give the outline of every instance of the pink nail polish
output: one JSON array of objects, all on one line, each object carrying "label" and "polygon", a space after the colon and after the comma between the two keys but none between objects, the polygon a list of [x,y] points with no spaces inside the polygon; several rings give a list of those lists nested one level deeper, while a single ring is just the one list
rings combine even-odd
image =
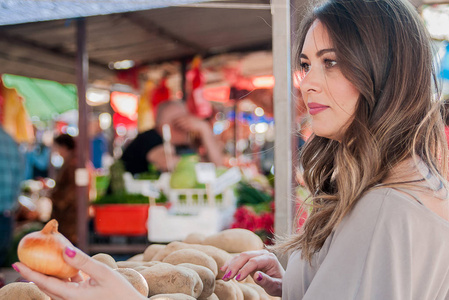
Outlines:
[{"label": "pink nail polish", "polygon": [[238,281],[240,279],[241,275],[242,274],[238,274],[235,279]]},{"label": "pink nail polish", "polygon": [[76,255],[76,251],[72,248],[70,247],[66,247],[65,252],[65,253],[68,257],[72,258]]},{"label": "pink nail polish", "polygon": [[228,271],[222,278],[223,280],[229,278],[231,273],[231,271]]},{"label": "pink nail polish", "polygon": [[18,267],[16,266],[18,265],[12,264],[12,268],[17,272],[20,273],[20,271]]},{"label": "pink nail polish", "polygon": [[262,274],[260,273],[258,273],[257,280],[257,281],[261,281],[263,278]]}]

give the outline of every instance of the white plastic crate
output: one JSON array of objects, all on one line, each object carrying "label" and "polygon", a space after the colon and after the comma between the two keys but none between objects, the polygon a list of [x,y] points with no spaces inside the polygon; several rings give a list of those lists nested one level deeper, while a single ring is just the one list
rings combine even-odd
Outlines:
[{"label": "white plastic crate", "polygon": [[207,235],[214,234],[230,227],[236,207],[236,200],[232,189],[227,189],[221,194],[221,199],[216,199],[211,204],[207,198],[207,194],[205,189],[173,189],[169,191],[169,200],[172,205],[169,209],[163,206],[150,206],[147,225],[148,231],[148,238],[150,242],[161,243],[184,240],[190,233],[201,233]]},{"label": "white plastic crate", "polygon": [[218,195],[218,197],[211,195],[211,201],[209,201],[206,189],[171,189],[168,196],[170,203],[176,208],[178,212],[187,213],[198,213],[198,210],[204,207],[216,207],[222,209],[232,206],[235,206],[235,202],[236,200],[232,189],[228,188],[222,193]]}]

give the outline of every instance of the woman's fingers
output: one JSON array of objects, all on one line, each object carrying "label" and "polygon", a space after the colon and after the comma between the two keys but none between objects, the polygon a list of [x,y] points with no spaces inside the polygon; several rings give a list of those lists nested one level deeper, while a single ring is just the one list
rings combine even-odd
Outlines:
[{"label": "woman's fingers", "polygon": [[249,275],[255,272],[256,271],[266,271],[267,269],[271,269],[271,264],[272,264],[271,260],[272,258],[268,252],[267,254],[259,255],[251,258],[243,265],[235,276],[236,281],[240,281],[244,279]]},{"label": "woman's fingers", "polygon": [[[246,276],[252,272],[256,271],[258,269],[252,269],[256,266],[252,261],[248,266],[247,264],[253,259],[257,257],[270,253],[266,250],[259,250],[253,251],[244,252],[231,259],[231,260],[226,262],[222,269],[226,273],[222,279],[226,281],[230,279],[239,274],[241,274],[237,280],[243,280]],[[242,275],[242,270],[244,267],[244,272]]]},{"label": "woman's fingers", "polygon": [[64,251],[64,260],[73,267],[82,271],[90,277],[97,282],[101,282],[105,278],[105,274],[107,274],[110,272],[110,268],[104,264],[93,259],[83,252],[73,247],[66,247]]},{"label": "woman's fingers", "polygon": [[261,286],[269,295],[277,297],[281,297],[282,295],[282,279],[280,278],[274,278],[264,273],[259,271],[254,274],[253,278],[256,283],[257,284]]},{"label": "woman's fingers", "polygon": [[70,285],[77,285],[77,283],[66,282],[61,280],[54,277],[44,275],[40,273],[34,271],[30,269],[22,263],[19,262],[14,264],[16,270],[26,279],[30,281],[35,283],[41,290],[53,299],[62,299],[59,295],[66,294]]}]

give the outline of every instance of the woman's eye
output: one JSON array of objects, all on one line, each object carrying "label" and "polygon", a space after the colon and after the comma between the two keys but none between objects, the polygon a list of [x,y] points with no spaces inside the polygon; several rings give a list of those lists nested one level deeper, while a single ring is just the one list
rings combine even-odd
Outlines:
[{"label": "woman's eye", "polygon": [[324,63],[326,68],[331,68],[337,65],[337,61],[336,60],[326,59],[325,58]]},{"label": "woman's eye", "polygon": [[300,65],[300,67],[301,71],[306,73],[309,72],[310,68],[310,65],[308,63],[302,62]]}]

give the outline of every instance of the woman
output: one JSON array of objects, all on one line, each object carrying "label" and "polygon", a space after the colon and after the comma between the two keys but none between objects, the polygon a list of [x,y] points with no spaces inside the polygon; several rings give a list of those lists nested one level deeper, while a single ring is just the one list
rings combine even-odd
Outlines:
[{"label": "woman", "polygon": [[225,280],[235,277],[238,281],[255,272],[254,279],[269,293],[287,299],[446,299],[449,295],[449,210],[446,177],[447,155],[442,118],[438,104],[432,101],[432,76],[431,51],[428,38],[416,12],[408,2],[397,0],[362,1],[332,0],[317,9],[304,22],[299,39],[300,90],[312,120],[312,128],[315,135],[303,150],[301,158],[306,185],[313,195],[312,211],[301,233],[277,243],[276,250],[292,251],[285,274],[275,256],[265,251],[244,253],[225,265]]},{"label": "woman", "polygon": [[[305,19],[299,35],[298,55],[301,77],[301,93],[311,115],[314,134],[303,150],[301,158],[306,186],[312,193],[312,209],[307,221],[299,233],[278,242],[275,249],[292,252],[285,272],[274,255],[266,251],[247,252],[235,257],[222,268],[225,272],[224,280],[242,280],[250,274],[269,294],[289,299],[446,299],[449,295],[449,241],[449,213],[446,182],[447,150],[440,108],[432,99],[432,72],[429,40],[414,8],[404,0],[330,0]],[[15,264],[26,278],[31,279],[52,295],[65,295],[70,299],[82,299],[72,296],[118,283],[115,277],[108,284],[99,272],[100,266],[80,252],[67,249],[66,253],[75,258],[65,257],[69,263],[79,267],[94,279],[93,286],[84,283],[67,292],[68,285],[32,272],[22,264]]]}]

